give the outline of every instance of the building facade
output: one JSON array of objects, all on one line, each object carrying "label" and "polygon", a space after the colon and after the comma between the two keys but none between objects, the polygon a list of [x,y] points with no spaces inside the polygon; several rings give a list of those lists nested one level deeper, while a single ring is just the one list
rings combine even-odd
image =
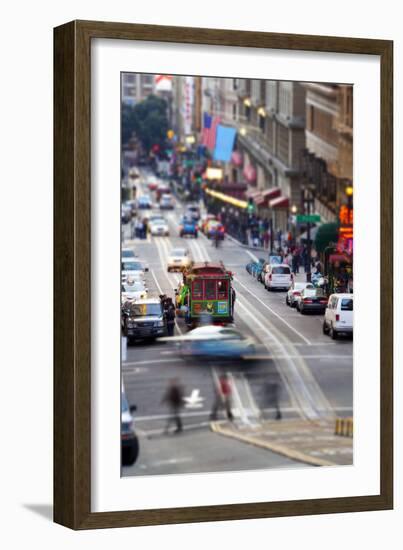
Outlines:
[{"label": "building facade", "polygon": [[155,91],[155,79],[153,74],[123,73],[122,78],[122,101],[124,104],[133,105],[145,99],[149,95]]}]

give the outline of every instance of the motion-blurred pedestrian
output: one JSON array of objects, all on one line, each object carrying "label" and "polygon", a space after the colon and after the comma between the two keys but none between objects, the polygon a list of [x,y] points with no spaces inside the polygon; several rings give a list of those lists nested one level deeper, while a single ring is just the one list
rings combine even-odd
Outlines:
[{"label": "motion-blurred pedestrian", "polygon": [[180,384],[177,378],[171,379],[168,387],[163,397],[162,402],[168,406],[170,410],[171,416],[169,416],[165,429],[165,431],[167,434],[172,423],[176,425],[176,429],[175,432],[181,432],[183,428],[182,424],[182,420],[180,415],[183,404],[183,397],[184,395],[183,388]]},{"label": "motion-blurred pedestrian", "polygon": [[232,421],[233,419],[233,415],[231,410],[232,400],[232,390],[228,375],[224,374],[220,376],[216,390],[216,396],[215,400],[210,417],[213,420],[217,419],[217,414],[219,409],[223,407],[226,413],[229,420]]}]

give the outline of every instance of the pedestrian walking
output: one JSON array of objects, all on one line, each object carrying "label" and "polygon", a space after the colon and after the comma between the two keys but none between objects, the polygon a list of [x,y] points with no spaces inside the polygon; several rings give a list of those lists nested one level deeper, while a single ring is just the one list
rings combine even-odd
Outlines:
[{"label": "pedestrian walking", "polygon": [[213,420],[217,419],[218,410],[223,407],[227,415],[228,420],[233,421],[233,415],[231,410],[232,400],[232,390],[228,375],[224,374],[220,376],[218,383],[218,388],[216,388],[216,396],[215,400],[210,417]]},{"label": "pedestrian walking", "polygon": [[175,307],[171,298],[169,297],[165,299],[164,304],[164,309],[166,317],[167,323],[167,328],[168,336],[173,336],[174,334],[175,318]]},{"label": "pedestrian walking", "polygon": [[167,405],[170,410],[170,415],[167,421],[165,429],[165,433],[168,433],[170,427],[172,423],[176,425],[175,433],[181,432],[183,428],[181,416],[181,410],[183,407],[183,399],[184,393],[183,388],[179,382],[178,378],[171,379],[168,387],[162,399],[162,403]]}]

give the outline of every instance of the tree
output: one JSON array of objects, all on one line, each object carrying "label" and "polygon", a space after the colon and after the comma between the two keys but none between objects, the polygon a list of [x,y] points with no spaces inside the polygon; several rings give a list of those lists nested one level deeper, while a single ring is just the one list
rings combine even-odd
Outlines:
[{"label": "tree", "polygon": [[135,134],[138,138],[146,151],[149,152],[153,145],[159,145],[160,149],[164,148],[166,143],[166,135],[169,128],[167,114],[167,105],[166,101],[151,94],[143,101],[134,106],[124,105],[122,111],[122,142],[125,143]]},{"label": "tree", "polygon": [[338,223],[325,223],[318,228],[315,239],[315,246],[316,250],[320,253],[324,252],[325,248],[331,243],[336,243],[338,239]]}]

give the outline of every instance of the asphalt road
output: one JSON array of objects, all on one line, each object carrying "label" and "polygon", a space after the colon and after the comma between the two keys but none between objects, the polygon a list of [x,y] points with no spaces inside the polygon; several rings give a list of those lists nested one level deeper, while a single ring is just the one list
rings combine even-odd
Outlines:
[{"label": "asphalt road", "polygon": [[[298,467],[302,465],[268,451],[220,436],[210,431],[209,416],[214,402],[217,377],[224,372],[230,376],[233,386],[233,404],[236,423],[240,426],[253,426],[262,418],[275,418],[280,408],[282,417],[300,417],[315,421],[332,416],[352,416],[353,396],[353,343],[349,338],[333,341],[322,333],[323,316],[316,314],[303,315],[285,305],[285,292],[267,292],[262,285],[246,272],[245,265],[253,257],[262,255],[227,238],[217,250],[201,233],[198,239],[189,238],[181,239],[178,235],[178,223],[183,207],[178,201],[175,210],[164,214],[170,226],[170,237],[149,237],[145,240],[132,239],[129,225],[123,226],[123,245],[134,247],[138,255],[149,264],[147,278],[150,295],[164,293],[173,296],[181,275],[167,272],[165,260],[174,246],[187,246],[194,260],[223,260],[225,267],[234,272],[234,285],[237,295],[235,307],[235,324],[243,333],[254,336],[259,345],[258,358],[241,362],[185,360],[178,355],[173,344],[158,342],[140,342],[128,348],[127,360],[121,367],[129,404],[136,404],[135,425],[140,438],[140,456],[135,466],[123,468],[122,475],[140,475],[287,467]],[[179,379],[189,400],[183,412],[184,430],[182,434],[163,433],[170,414],[161,399],[172,377]],[[178,318],[175,334],[186,333],[186,328],[182,320]],[[144,185],[137,184],[140,193],[149,193]],[[297,276],[304,281],[304,274]]]}]

